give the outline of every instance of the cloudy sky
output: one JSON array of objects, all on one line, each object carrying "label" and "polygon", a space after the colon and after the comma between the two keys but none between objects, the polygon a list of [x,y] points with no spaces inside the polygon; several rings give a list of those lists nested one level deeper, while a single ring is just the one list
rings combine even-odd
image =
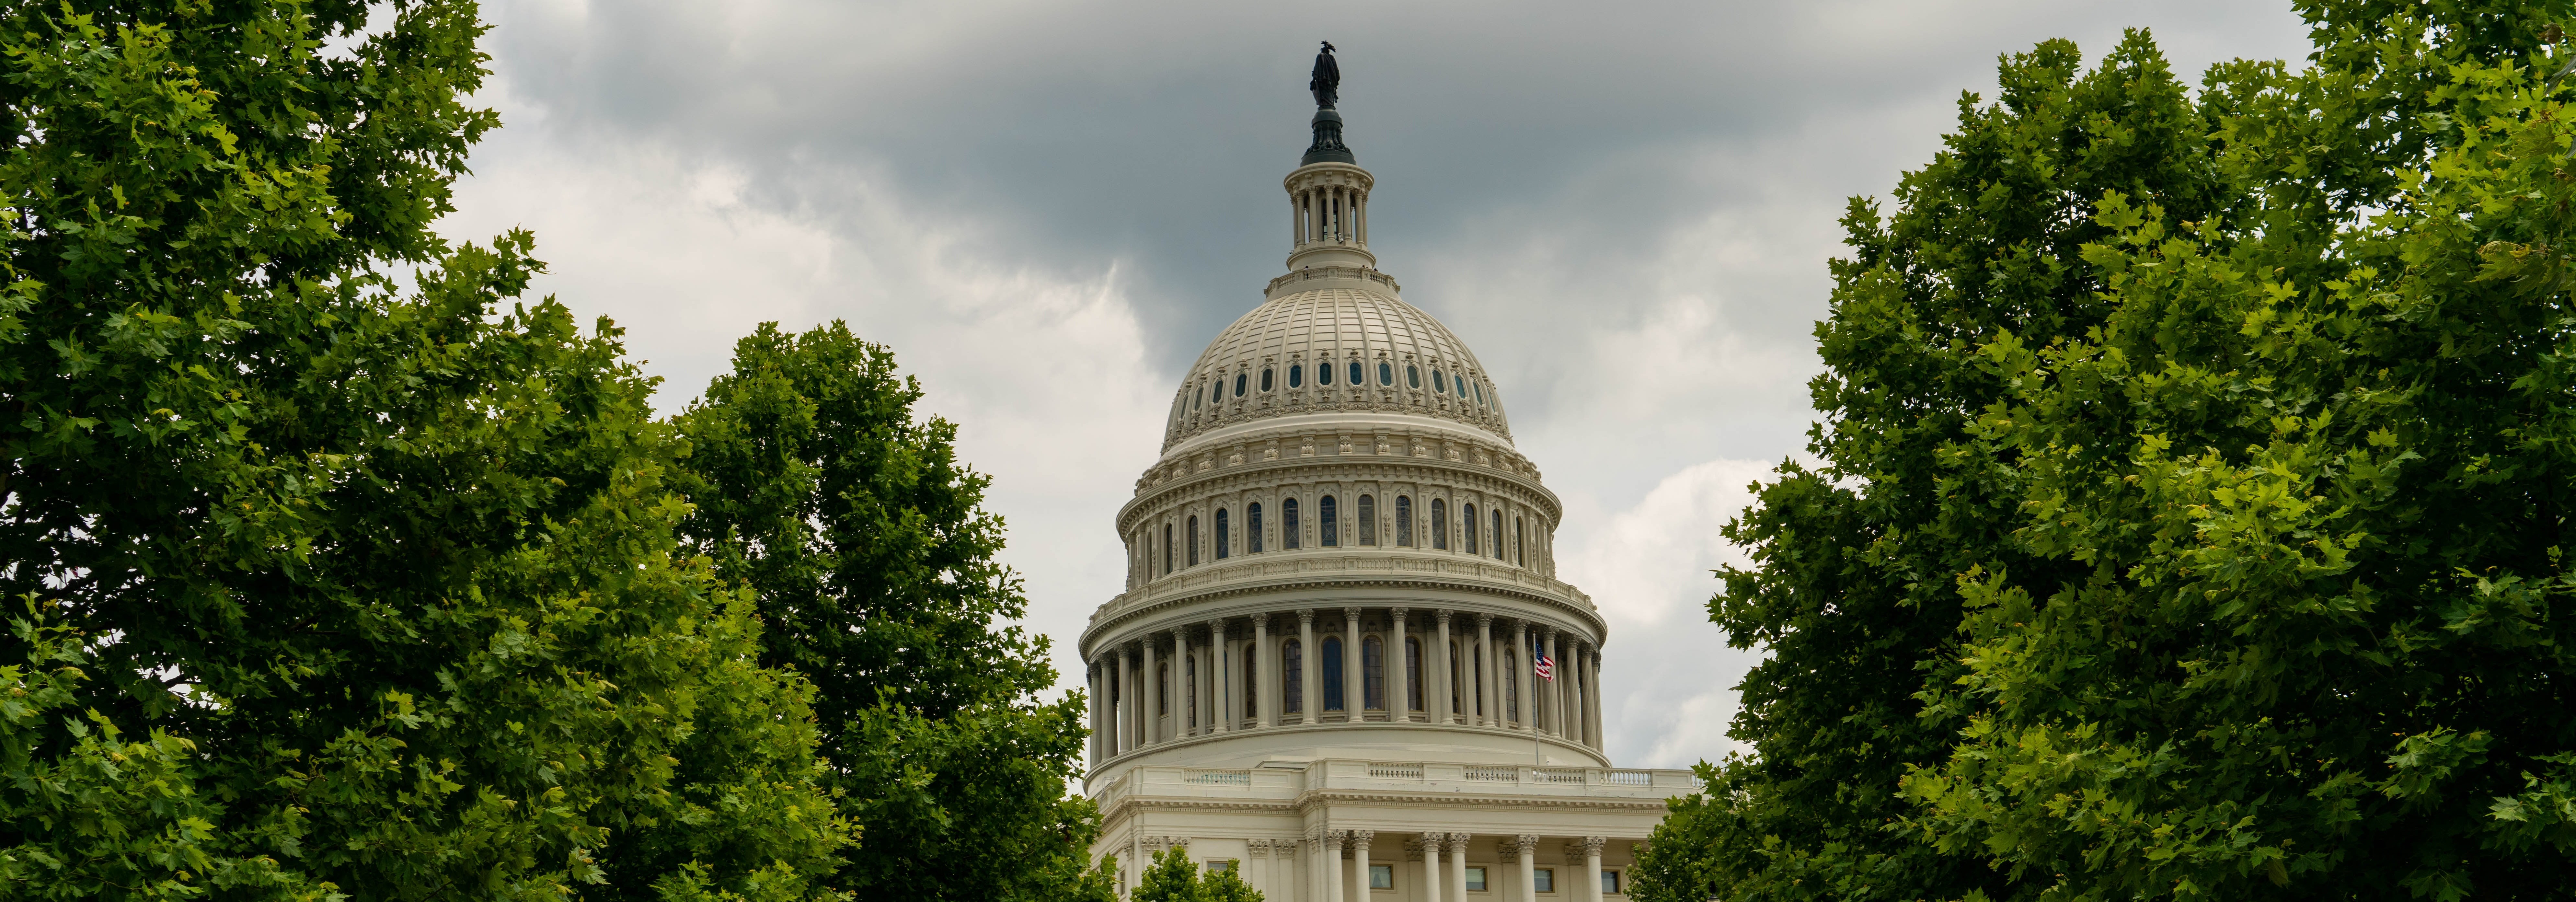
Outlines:
[{"label": "cloudy sky", "polygon": [[1339,47],[1348,143],[1377,177],[1370,236],[1383,268],[1473,347],[1512,399],[1515,436],[1566,503],[1561,575],[1589,591],[1610,621],[1605,719],[1613,759],[1624,766],[1681,766],[1728,752],[1735,683],[1754,660],[1704,620],[1713,567],[1742,558],[1716,535],[1771,463],[1800,452],[1811,415],[1805,389],[1846,197],[1882,196],[1937,149],[1964,90],[1991,95],[1995,57],[2062,36],[2098,56],[2129,26],[2149,27],[2182,72],[2232,57],[2299,58],[2305,32],[2283,2],[1420,2],[1255,4],[760,0],[486,0],[495,77],[482,97],[507,123],[478,150],[445,233],[459,240],[530,227],[553,271],[538,287],[583,312],[616,318],[676,409],[726,365],[733,340],[768,319],[797,329],[837,318],[892,348],[928,389],[928,411],[960,422],[965,455],[990,475],[1032,603],[1029,626],[1056,637],[1060,670],[1081,672],[1069,650],[1090,610],[1120,590],[1122,562],[1110,519],[1158,448],[1163,413],[1181,372],[1220,328],[1253,306],[1286,253],[1279,181],[1307,143],[1305,75],[1319,39]]}]

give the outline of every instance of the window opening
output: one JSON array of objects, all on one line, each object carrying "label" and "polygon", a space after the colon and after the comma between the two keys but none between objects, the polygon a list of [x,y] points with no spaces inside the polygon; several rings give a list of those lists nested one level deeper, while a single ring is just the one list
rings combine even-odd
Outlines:
[{"label": "window opening", "polygon": [[1156,703],[1158,715],[1167,714],[1171,697],[1169,675],[1170,665],[1167,663],[1157,665],[1157,682]]},{"label": "window opening", "polygon": [[1386,865],[1370,864],[1369,883],[1371,889],[1394,889],[1393,865]]},{"label": "window opening", "polygon": [[1192,391],[1192,396],[1191,409],[1194,410],[1200,409],[1203,405],[1207,394],[1205,384],[1203,384]]},{"label": "window opening", "polygon": [[1482,548],[1478,531],[1478,517],[1474,504],[1462,504],[1463,526],[1461,538],[1461,550],[1481,556]]},{"label": "window opening", "polygon": [[1236,397],[1243,397],[1246,393],[1248,378],[1248,374],[1242,373],[1238,373],[1234,384],[1233,395]]},{"label": "window opening", "polygon": [[1475,396],[1477,403],[1481,406],[1487,405],[1484,390],[1480,381],[1474,385]]},{"label": "window opening", "polygon": [[1473,659],[1474,673],[1471,680],[1477,690],[1475,701],[1476,714],[1481,717],[1487,714],[1483,703],[1490,693],[1485,683],[1486,671],[1482,661],[1483,647],[1480,645],[1471,650],[1470,655]]},{"label": "window opening", "polygon": [[1246,539],[1248,553],[1259,553],[1263,551],[1263,522],[1261,506],[1258,502],[1247,504]]},{"label": "window opening", "polygon": [[1470,892],[1485,892],[1489,890],[1487,876],[1487,868],[1483,866],[1469,866],[1464,869],[1465,889]]},{"label": "window opening", "polygon": [[1411,513],[1411,504],[1409,496],[1399,496],[1395,505],[1396,533],[1396,546],[1413,547],[1413,527]]},{"label": "window opening", "polygon": [[1379,379],[1382,386],[1391,386],[1393,382],[1391,365],[1387,362],[1381,361],[1379,364]]},{"label": "window opening", "polygon": [[1221,560],[1227,558],[1230,552],[1230,534],[1229,513],[1227,509],[1219,508],[1214,515],[1214,557]]},{"label": "window opening", "polygon": [[1502,715],[1506,720],[1516,723],[1522,722],[1518,692],[1519,679],[1518,650],[1512,649],[1505,651],[1500,659],[1502,676],[1500,680],[1503,693]]},{"label": "window opening", "polygon": [[1363,708],[1367,710],[1385,710],[1387,706],[1384,682],[1384,653],[1383,640],[1372,635],[1362,640]]},{"label": "window opening", "polygon": [[1452,671],[1448,680],[1451,690],[1451,696],[1449,710],[1463,714],[1470,713],[1461,705],[1462,691],[1465,684],[1461,680],[1462,670],[1467,664],[1467,659],[1462,653],[1458,643],[1453,642],[1450,648],[1449,660]]},{"label": "window opening", "polygon": [[1187,520],[1187,537],[1188,541],[1187,564],[1191,566],[1197,566],[1200,562],[1199,520],[1197,516],[1193,515]]},{"label": "window opening", "polygon": [[1269,368],[1265,368],[1261,373],[1260,390],[1267,393],[1273,389],[1273,370]]},{"label": "window opening", "polygon": [[1456,396],[1462,400],[1468,397],[1467,381],[1463,375],[1453,377],[1453,386]]},{"label": "window opening", "polygon": [[1359,528],[1359,544],[1366,546],[1378,545],[1376,514],[1372,495],[1362,495],[1358,501],[1356,521]]},{"label": "window opening", "polygon": [[1302,365],[1292,365],[1289,370],[1287,380],[1289,387],[1293,389],[1301,387],[1303,369]]},{"label": "window opening", "polygon": [[1289,498],[1282,501],[1283,549],[1294,550],[1301,547],[1301,528],[1299,499]]},{"label": "window opening", "polygon": [[[1257,668],[1247,667],[1234,670],[1242,675],[1243,690],[1242,703],[1239,716],[1250,714],[1259,711],[1257,687],[1258,675]],[[1241,649],[1229,649],[1229,654],[1237,654],[1248,658],[1253,657],[1250,652],[1250,646],[1246,645]]]},{"label": "window opening", "polygon": [[1493,550],[1493,556],[1500,560],[1504,559],[1505,551],[1502,545],[1502,527],[1503,519],[1498,509],[1491,512],[1492,533],[1495,543]]},{"label": "window opening", "polygon": [[1516,558],[1515,563],[1526,566],[1525,544],[1526,540],[1524,518],[1514,517],[1514,553]]},{"label": "window opening", "polygon": [[1320,544],[1324,547],[1338,547],[1338,526],[1335,496],[1327,495],[1319,499],[1320,535]]},{"label": "window opening", "polygon": [[1430,508],[1432,547],[1438,550],[1448,549],[1447,510],[1444,499],[1433,499]]},{"label": "window opening", "polygon": [[1604,869],[1600,873],[1600,880],[1601,890],[1604,894],[1611,895],[1620,894],[1620,871]]},{"label": "window opening", "polygon": [[1299,639],[1291,638],[1286,640],[1283,645],[1282,669],[1283,713],[1303,713],[1302,680],[1302,649]]},{"label": "window opening", "polygon": [[1434,389],[1437,393],[1447,393],[1447,383],[1443,372],[1435,369],[1432,374]]},{"label": "window opening", "polygon": [[1184,659],[1184,674],[1187,685],[1184,691],[1185,701],[1187,709],[1186,726],[1194,731],[1198,726],[1198,702],[1196,692],[1198,686],[1197,659],[1194,655]]},{"label": "window opening", "polygon": [[1553,883],[1554,869],[1550,868],[1534,868],[1533,873],[1533,888],[1536,893],[1554,893]]},{"label": "window opening", "polygon": [[1322,669],[1321,678],[1324,698],[1322,710],[1327,712],[1346,710],[1342,666],[1343,644],[1339,636],[1329,636],[1322,641],[1320,665]]},{"label": "window opening", "polygon": [[1409,363],[1406,372],[1408,387],[1417,390],[1421,388],[1421,382],[1418,367]]}]

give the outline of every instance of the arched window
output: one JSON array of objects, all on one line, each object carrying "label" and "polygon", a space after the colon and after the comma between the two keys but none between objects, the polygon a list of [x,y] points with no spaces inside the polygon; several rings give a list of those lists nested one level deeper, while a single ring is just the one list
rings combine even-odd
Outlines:
[{"label": "arched window", "polygon": [[1263,522],[1261,505],[1257,502],[1247,504],[1247,552],[1252,553],[1259,553],[1263,551]]},{"label": "arched window", "polygon": [[1164,523],[1162,529],[1162,572],[1167,575],[1173,570],[1174,556],[1172,546],[1172,537],[1173,531],[1171,523]]},{"label": "arched window", "polygon": [[1418,367],[1412,364],[1408,364],[1406,372],[1408,387],[1417,390],[1421,388],[1421,381]]},{"label": "arched window", "polygon": [[1443,372],[1435,369],[1432,375],[1434,388],[1435,392],[1446,393],[1448,389],[1446,380]]},{"label": "arched window", "polygon": [[1373,546],[1378,545],[1376,513],[1372,495],[1363,495],[1358,499],[1356,520],[1359,528],[1359,543],[1364,546]]},{"label": "arched window", "polygon": [[1227,509],[1219,508],[1214,514],[1214,558],[1222,560],[1230,555],[1230,534],[1229,513]]},{"label": "arched window", "polygon": [[1339,636],[1328,636],[1322,641],[1320,665],[1322,669],[1321,677],[1323,696],[1323,706],[1321,710],[1328,712],[1346,710],[1342,666],[1343,644]]},{"label": "arched window", "polygon": [[1288,638],[1282,645],[1282,687],[1283,697],[1282,712],[1287,713],[1303,713],[1302,678],[1303,665],[1301,644],[1298,639]]},{"label": "arched window", "polygon": [[1500,560],[1504,559],[1505,551],[1502,545],[1502,529],[1503,519],[1499,510],[1495,510],[1490,513],[1491,518],[1492,532],[1494,539],[1493,556]]},{"label": "arched window", "polygon": [[1379,377],[1381,386],[1391,386],[1393,383],[1393,379],[1391,366],[1388,362],[1382,361],[1379,364]]},{"label": "arched window", "polygon": [[1241,397],[1246,394],[1248,379],[1248,373],[1238,373],[1236,377],[1233,392],[1234,397]]},{"label": "arched window", "polygon": [[1289,387],[1293,389],[1301,387],[1303,369],[1302,365],[1292,365],[1289,370],[1287,379]]},{"label": "arched window", "polygon": [[1199,520],[1197,516],[1193,515],[1187,519],[1187,537],[1188,541],[1187,564],[1191,566],[1199,565],[1201,556]]},{"label": "arched window", "polygon": [[1500,658],[1503,675],[1500,679],[1504,696],[1501,715],[1509,722],[1521,722],[1518,691],[1519,679],[1518,661],[1519,657],[1517,649],[1507,649]]},{"label": "arched window", "polygon": [[1183,691],[1187,712],[1185,726],[1193,731],[1199,726],[1198,719],[1199,708],[1196,693],[1198,687],[1197,660],[1194,655],[1183,659],[1186,685]]},{"label": "arched window", "polygon": [[1515,563],[1526,567],[1525,542],[1526,544],[1525,523],[1524,518],[1514,517],[1514,549]]},{"label": "arched window", "polygon": [[[1240,673],[1243,686],[1242,704],[1237,713],[1237,719],[1251,716],[1259,710],[1257,689],[1256,687],[1258,676],[1256,667],[1235,667],[1225,672]],[[1230,649],[1228,653],[1249,659],[1253,657],[1250,644],[1246,644],[1241,647]]]},{"label": "arched window", "polygon": [[1319,500],[1319,520],[1320,544],[1324,547],[1338,547],[1338,527],[1335,496],[1326,495]]},{"label": "arched window", "polygon": [[1481,554],[1482,547],[1479,541],[1477,510],[1472,503],[1462,504],[1463,522],[1460,549],[1471,554]]},{"label": "arched window", "polygon": [[1396,546],[1413,547],[1413,529],[1411,504],[1409,496],[1399,496],[1395,504],[1396,534]]},{"label": "arched window", "polygon": [[1384,682],[1384,642],[1379,637],[1371,636],[1363,639],[1362,646],[1363,706],[1365,710],[1385,710],[1387,706]]},{"label": "arched window", "polygon": [[1473,659],[1474,672],[1470,680],[1477,689],[1475,702],[1476,712],[1479,716],[1487,716],[1486,700],[1490,694],[1486,684],[1487,670],[1482,659],[1483,646],[1479,645],[1472,650],[1470,655]]},{"label": "arched window", "polygon": [[1404,671],[1408,677],[1407,711],[1426,710],[1423,701],[1423,689],[1421,644],[1417,638],[1408,636],[1404,642],[1405,658]]},{"label": "arched window", "polygon": [[1444,499],[1433,499],[1430,508],[1430,523],[1433,549],[1445,550],[1448,548],[1448,536],[1446,528],[1448,524],[1447,511]]},{"label": "arched window", "polygon": [[1301,547],[1301,524],[1299,499],[1289,498],[1282,501],[1283,527],[1282,543],[1283,549],[1293,550]]}]

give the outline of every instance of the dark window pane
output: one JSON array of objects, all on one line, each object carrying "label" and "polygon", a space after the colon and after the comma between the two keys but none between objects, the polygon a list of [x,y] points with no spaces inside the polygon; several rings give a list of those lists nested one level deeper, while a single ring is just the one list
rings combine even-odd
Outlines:
[{"label": "dark window pane", "polygon": [[1262,371],[1260,383],[1260,390],[1264,392],[1272,391],[1273,387],[1273,369],[1266,368]]},{"label": "dark window pane", "polygon": [[1482,547],[1479,543],[1477,512],[1473,504],[1464,504],[1463,509],[1463,524],[1461,549],[1472,554],[1481,554]]},{"label": "dark window pane", "polygon": [[1373,546],[1378,544],[1376,514],[1372,495],[1364,495],[1359,499],[1356,519],[1359,527],[1360,544],[1364,546]]},{"label": "dark window pane", "polygon": [[1406,371],[1408,387],[1417,390],[1421,388],[1421,383],[1419,371],[1416,366],[1408,364]]},{"label": "dark window pane", "polygon": [[1194,566],[1200,563],[1201,556],[1199,519],[1194,515],[1187,520],[1187,538],[1188,542],[1187,561],[1188,565]]},{"label": "dark window pane", "polygon": [[1320,666],[1323,697],[1323,711],[1345,711],[1342,659],[1343,648],[1341,639],[1337,636],[1328,636],[1322,641]]},{"label": "dark window pane", "polygon": [[1382,361],[1379,365],[1379,372],[1380,382],[1382,386],[1391,386],[1393,382],[1391,364]]},{"label": "dark window pane", "polygon": [[1303,369],[1302,365],[1291,365],[1288,375],[1288,386],[1293,389],[1301,387]]},{"label": "dark window pane", "polygon": [[1383,641],[1376,637],[1369,637],[1363,640],[1363,652],[1362,671],[1364,688],[1363,699],[1364,708],[1368,710],[1385,710],[1385,702]]},{"label": "dark window pane", "polygon": [[1303,713],[1302,679],[1303,661],[1300,641],[1292,638],[1285,641],[1282,654],[1282,671],[1283,713]]},{"label": "dark window pane", "polygon": [[1225,509],[1218,509],[1214,515],[1214,558],[1223,560],[1229,556],[1230,544],[1229,511]]},{"label": "dark window pane", "polygon": [[1430,521],[1433,549],[1444,550],[1448,548],[1446,527],[1448,522],[1445,499],[1435,499],[1431,502]]},{"label": "dark window pane", "polygon": [[1233,390],[1234,396],[1239,397],[1243,396],[1246,392],[1248,380],[1248,374],[1238,373],[1235,382]]},{"label": "dark window pane", "polygon": [[1445,393],[1447,390],[1447,383],[1443,372],[1435,369],[1433,372],[1433,383],[1435,391]]},{"label": "dark window pane", "polygon": [[1338,543],[1338,525],[1335,497],[1327,495],[1319,500],[1319,522],[1320,544],[1325,547],[1336,547]]},{"label": "dark window pane", "polygon": [[1283,549],[1293,550],[1301,547],[1301,538],[1300,505],[1298,499],[1290,498],[1282,502]]},{"label": "dark window pane", "polygon": [[1491,513],[1491,521],[1494,544],[1493,549],[1493,556],[1499,560],[1504,558],[1505,552],[1502,546],[1502,516],[1498,510]]},{"label": "dark window pane", "polygon": [[1411,503],[1408,496],[1400,496],[1396,501],[1396,546],[1413,547],[1413,527],[1411,513]]},{"label": "dark window pane", "polygon": [[1408,675],[1407,684],[1407,710],[1426,710],[1423,702],[1422,655],[1419,639],[1407,637],[1404,644],[1406,657],[1404,672]]}]

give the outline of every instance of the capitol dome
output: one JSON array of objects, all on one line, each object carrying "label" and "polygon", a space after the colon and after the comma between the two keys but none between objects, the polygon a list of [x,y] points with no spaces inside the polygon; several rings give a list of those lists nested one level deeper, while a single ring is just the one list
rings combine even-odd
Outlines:
[{"label": "capitol dome", "polygon": [[1608,627],[1587,595],[1556,577],[1555,538],[1564,508],[1511,440],[1500,387],[1479,359],[1439,320],[1406,302],[1367,246],[1373,177],[1342,142],[1330,48],[1317,64],[1314,142],[1283,182],[1292,212],[1287,271],[1267,283],[1263,301],[1218,334],[1175,387],[1159,457],[1145,467],[1113,521],[1127,557],[1125,590],[1096,608],[1080,639],[1093,728],[1086,784],[1103,817],[1094,853],[1119,856],[1122,889],[1132,889],[1153,853],[1181,846],[1210,867],[1239,867],[1256,889],[1281,902],[1460,902],[1496,898],[1596,902],[1621,893],[1625,868],[1672,798],[1696,788],[1688,771],[1615,769],[1603,749],[1600,661]]}]

